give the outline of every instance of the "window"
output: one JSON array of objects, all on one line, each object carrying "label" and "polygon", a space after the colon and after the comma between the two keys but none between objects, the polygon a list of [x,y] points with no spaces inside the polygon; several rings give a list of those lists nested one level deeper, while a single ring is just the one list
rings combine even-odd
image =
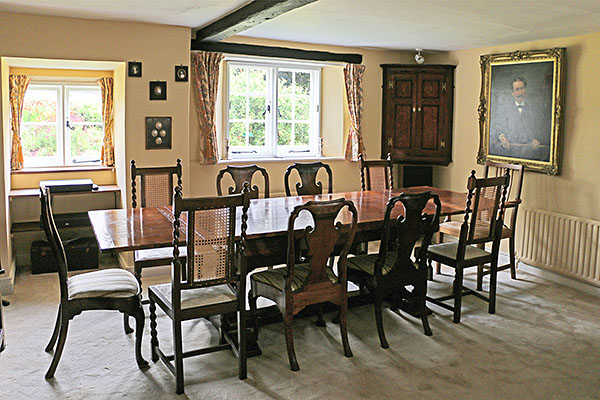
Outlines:
[{"label": "window", "polygon": [[320,117],[319,109],[320,89],[320,68],[315,66],[297,66],[281,64],[239,62],[229,61],[228,66],[228,94],[227,137],[229,158],[277,157],[282,158],[294,158],[319,155]]},{"label": "window", "polygon": [[21,137],[25,167],[87,165],[100,163],[101,149],[104,133],[102,114],[102,103],[101,90],[97,85],[91,84],[64,83],[56,84],[36,83],[32,82],[28,87],[24,100],[23,113],[21,124]]}]

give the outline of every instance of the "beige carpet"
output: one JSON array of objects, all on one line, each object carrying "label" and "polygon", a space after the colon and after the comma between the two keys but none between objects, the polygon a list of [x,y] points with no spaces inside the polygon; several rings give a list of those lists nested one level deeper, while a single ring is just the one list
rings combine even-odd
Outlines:
[{"label": "beige carpet", "polygon": [[[174,378],[163,364],[157,363],[144,371],[138,370],[134,358],[134,335],[124,335],[121,314],[114,312],[88,312],[76,317],[70,325],[65,349],[54,379],[46,381],[44,375],[52,356],[43,351],[52,331],[59,299],[57,277],[51,274],[33,276],[25,272],[17,276],[15,294],[7,298],[13,303],[5,309],[7,348],[0,355],[0,399],[157,399],[180,398],[207,399],[386,399],[600,399],[600,325],[599,298],[519,271],[519,280],[513,281],[506,272],[500,274],[497,315],[487,314],[487,304],[471,296],[464,299],[462,323],[453,325],[449,311],[432,306],[434,313],[430,318],[433,337],[424,337],[419,319],[385,310],[384,325],[391,348],[386,350],[379,347],[372,306],[353,307],[349,313],[349,336],[354,358],[344,358],[338,326],[328,321],[326,328],[317,328],[312,317],[294,321],[295,344],[301,371],[291,372],[288,364],[281,324],[270,324],[261,329],[260,342],[264,355],[248,359],[248,380],[237,380],[237,362],[230,352],[220,352],[184,360],[186,396],[175,396]],[[206,321],[193,321],[184,325],[186,350],[204,341],[217,341],[217,336]],[[170,320],[161,313],[159,317],[159,339],[167,346],[171,341]],[[449,289],[449,276],[438,276],[430,286],[430,294]],[[144,357],[150,359],[148,318],[143,347]],[[466,279],[472,283],[474,275],[469,273]]]}]

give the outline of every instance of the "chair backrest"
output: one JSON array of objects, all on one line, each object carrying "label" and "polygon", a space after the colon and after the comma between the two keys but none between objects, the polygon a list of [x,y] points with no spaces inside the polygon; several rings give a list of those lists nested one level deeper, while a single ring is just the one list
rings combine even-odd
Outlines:
[{"label": "chair backrest", "polygon": [[[417,241],[422,238],[419,250],[415,256],[415,263],[425,271],[427,266],[427,250],[432,240],[434,233],[438,230],[441,205],[438,195],[428,192],[410,194],[404,193],[393,197],[388,201],[385,214],[383,232],[381,243],[388,243],[393,240],[397,254],[397,261],[393,268],[403,270],[407,268],[413,269],[412,253]],[[382,270],[388,250],[388,246],[380,244],[379,256],[375,266],[375,276],[381,276]],[[400,203],[404,207],[404,212],[398,215],[394,229],[392,229],[391,216],[394,210]],[[433,214],[425,214],[424,210],[431,200],[435,204],[435,210]]]},{"label": "chair backrest", "polygon": [[48,241],[49,242],[58,272],[60,286],[61,300],[61,304],[66,303],[68,296],[67,278],[68,266],[64,247],[57,228],[55,222],[52,209],[52,200],[50,188],[44,188],[40,187],[41,215],[42,224]]},{"label": "chair backrest", "polygon": [[182,169],[181,160],[177,158],[177,165],[170,167],[145,167],[141,168],[136,166],[135,160],[131,160],[132,200],[132,208],[137,208],[138,204],[136,178],[140,176],[140,192],[139,207],[154,207],[166,205],[172,205],[174,181],[174,177],[177,176],[177,186],[182,187]]},{"label": "chair backrest", "polygon": [[524,166],[516,164],[494,163],[496,162],[486,161],[484,169],[484,177],[500,176],[508,174],[510,175],[510,181],[505,201],[506,211],[511,211],[510,218],[510,224],[509,226],[513,231],[516,227],[516,223],[518,208],[521,201],[521,197],[524,175]]},{"label": "chair backrest", "polygon": [[[242,192],[244,182],[248,182],[251,186],[253,175],[257,172],[260,172],[264,179],[264,198],[270,198],[269,187],[269,177],[267,171],[263,168],[256,165],[250,165],[246,166],[228,166],[224,169],[223,169],[218,173],[216,183],[218,197],[223,195],[222,186],[222,180],[225,173],[230,174],[236,187],[228,187],[228,194],[237,194]],[[251,187],[251,197],[255,199],[259,197],[259,187],[255,185]]]},{"label": "chair backrest", "polygon": [[292,196],[289,185],[289,179],[291,172],[295,169],[299,174],[301,182],[295,183],[297,195],[313,195],[322,194],[323,190],[323,182],[316,182],[317,174],[322,167],[328,175],[328,193],[333,193],[332,172],[330,166],[321,162],[314,162],[312,163],[295,163],[287,167],[284,177],[284,181],[286,193],[286,196]]},{"label": "chair backrest", "polygon": [[[241,279],[245,279],[246,272],[245,259],[245,248],[248,212],[250,201],[249,183],[245,183],[242,193],[227,196],[196,198],[182,198],[180,186],[175,188],[173,232],[173,273],[172,280],[174,305],[179,304],[180,298],[180,290],[237,282]],[[187,261],[182,261],[179,256],[179,249],[182,244],[180,240],[180,232],[185,232],[187,247]],[[240,241],[236,245],[236,215],[237,207],[241,207]],[[185,274],[180,273],[182,268],[186,269]],[[240,261],[239,267],[236,261]]]},{"label": "chair backrest", "polygon": [[361,183],[361,188],[363,191],[368,190],[387,190],[393,188],[393,165],[390,153],[388,153],[386,160],[364,160],[362,154],[359,154]]},{"label": "chair backrest", "polygon": [[[338,260],[338,276],[346,278],[346,257],[353,242],[357,227],[357,211],[352,201],[341,198],[336,200],[324,201],[311,201],[295,207],[288,220],[288,244],[287,253],[288,277],[293,276],[296,259],[296,245],[295,222],[304,210],[312,216],[312,225],[308,224],[300,241],[304,244],[309,265],[309,274],[302,288],[315,284],[326,282],[330,282],[325,269],[337,245],[343,244]],[[343,225],[335,220],[341,212],[348,212],[352,218],[350,224]],[[286,279],[286,289],[290,290],[291,279]],[[305,217],[300,217],[301,221],[306,221]],[[346,207],[347,211],[343,211]]]}]

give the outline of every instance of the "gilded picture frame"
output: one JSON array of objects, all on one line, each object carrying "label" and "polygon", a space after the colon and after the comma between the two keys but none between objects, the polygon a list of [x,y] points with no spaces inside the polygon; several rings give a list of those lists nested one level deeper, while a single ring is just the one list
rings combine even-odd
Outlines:
[{"label": "gilded picture frame", "polygon": [[528,169],[553,175],[559,175],[562,149],[563,110],[566,48],[554,48],[542,50],[519,51],[497,54],[480,55],[482,82],[478,109],[480,134],[480,143],[477,161],[481,164],[490,161],[505,163],[522,164]]}]

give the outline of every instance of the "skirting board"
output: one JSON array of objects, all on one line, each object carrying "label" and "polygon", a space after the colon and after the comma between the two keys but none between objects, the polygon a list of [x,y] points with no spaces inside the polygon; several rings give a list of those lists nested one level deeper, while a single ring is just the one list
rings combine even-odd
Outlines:
[{"label": "skirting board", "polygon": [[13,258],[9,267],[5,269],[5,273],[2,275],[0,275],[0,290],[3,296],[13,294],[14,289],[14,285],[16,273],[15,259]]}]

